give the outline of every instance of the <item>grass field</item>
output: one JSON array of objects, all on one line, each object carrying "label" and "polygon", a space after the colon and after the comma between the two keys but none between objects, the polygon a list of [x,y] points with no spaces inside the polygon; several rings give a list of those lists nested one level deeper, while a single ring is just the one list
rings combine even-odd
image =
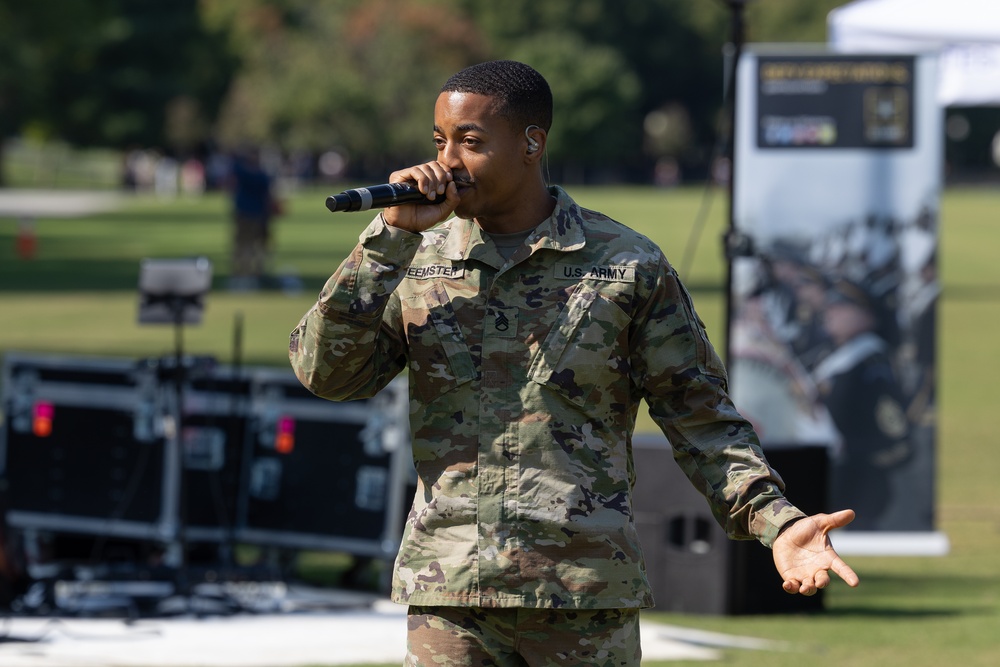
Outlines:
[{"label": "grass field", "polygon": [[[1000,189],[948,189],[942,204],[941,268],[944,286],[939,327],[939,411],[938,526],[951,539],[951,553],[943,558],[859,557],[850,559],[863,581],[858,589],[832,585],[822,614],[722,617],[650,613],[649,618],[700,629],[792,641],[799,649],[788,652],[739,650],[726,652],[723,664],[777,667],[808,664],[877,667],[993,666],[1000,663],[1000,493],[995,479],[1000,475],[1000,442],[991,420],[998,394],[993,383],[1000,374],[1000,359],[995,336],[1000,327]],[[42,220],[36,224],[38,251],[33,261],[19,260],[14,252],[17,223],[0,219],[0,352],[15,350],[74,355],[155,356],[172,352],[174,339],[169,327],[138,326],[136,285],[140,258],[205,255],[215,263],[217,288],[208,297],[204,324],[185,330],[185,347],[190,353],[215,355],[226,363],[233,355],[235,321],[243,320],[245,364],[285,365],[286,336],[367,222],[369,214],[328,214],[323,205],[326,192],[299,192],[289,200],[289,214],[277,222],[274,270],[299,277],[302,290],[232,293],[224,290],[229,232],[226,202],[217,195],[194,200],[131,199],[121,210],[84,219]],[[569,188],[581,204],[604,211],[653,237],[681,269],[712,336],[721,349],[724,269],[718,248],[727,207],[723,191],[716,191],[693,255],[688,252],[704,198],[700,189],[656,190],[645,188]]]}]

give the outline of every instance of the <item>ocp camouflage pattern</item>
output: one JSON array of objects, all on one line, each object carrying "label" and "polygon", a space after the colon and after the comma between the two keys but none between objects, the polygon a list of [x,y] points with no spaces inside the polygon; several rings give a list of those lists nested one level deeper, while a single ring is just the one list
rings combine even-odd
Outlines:
[{"label": "ocp camouflage pattern", "polygon": [[[641,663],[640,609],[585,609],[521,608],[487,609],[470,607],[424,606],[410,605],[407,612],[407,653],[402,667],[471,667],[477,665],[489,665],[498,667],[532,665],[585,665],[589,667],[610,667],[637,666]],[[516,645],[516,654],[509,650]]]},{"label": "ocp camouflage pattern", "polygon": [[299,380],[317,395],[337,401],[370,397],[408,368],[412,445],[419,486],[405,527],[393,577],[392,599],[407,604],[498,607],[634,608],[652,604],[633,515],[631,490],[635,479],[631,439],[642,398],[674,448],[675,457],[729,535],[741,539],[756,537],[769,547],[785,522],[803,515],[782,496],[783,482],[765,463],[755,433],[728,399],[726,374],[676,273],[654,242],[605,216],[579,207],[562,189],[553,187],[557,207],[507,262],[474,222],[455,217],[419,235],[390,227],[378,216],[361,235],[359,244],[328,281],[317,301],[290,336],[290,360]]}]

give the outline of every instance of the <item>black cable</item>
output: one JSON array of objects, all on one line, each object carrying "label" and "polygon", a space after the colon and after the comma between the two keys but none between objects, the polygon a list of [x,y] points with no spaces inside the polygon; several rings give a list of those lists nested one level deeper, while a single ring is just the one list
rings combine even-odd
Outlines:
[{"label": "black cable", "polygon": [[706,226],[714,193],[716,189],[712,167],[723,153],[726,141],[721,138],[721,120],[718,138],[710,156],[709,167],[709,176],[706,181],[698,211],[692,225],[681,261],[678,274],[685,284],[703,231]]},{"label": "black cable", "polygon": [[[701,235],[707,221],[715,186],[714,166],[720,157],[731,152],[727,148],[732,147],[734,137],[735,121],[734,97],[736,88],[738,58],[742,45],[742,33],[743,29],[742,10],[748,0],[720,0],[732,13],[732,41],[729,45],[733,51],[729,58],[732,64],[724,74],[722,108],[730,112],[718,116],[716,140],[709,162],[709,172],[698,213],[692,225],[678,274],[685,282]],[[732,185],[735,174],[735,162],[731,158],[729,167],[730,200],[732,197]]]}]

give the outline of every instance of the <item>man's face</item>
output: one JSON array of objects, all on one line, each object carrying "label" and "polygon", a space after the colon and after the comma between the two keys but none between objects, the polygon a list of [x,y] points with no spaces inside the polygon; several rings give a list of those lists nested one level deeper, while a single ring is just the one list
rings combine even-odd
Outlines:
[{"label": "man's face", "polygon": [[854,304],[847,302],[833,302],[828,304],[823,313],[824,326],[834,343],[838,345],[843,344],[861,333],[873,330],[875,323],[873,316],[866,310]]},{"label": "man's face", "polygon": [[501,231],[504,222],[515,216],[519,200],[517,195],[528,172],[524,158],[526,145],[522,130],[513,129],[509,122],[495,113],[493,107],[494,101],[491,97],[469,93],[446,92],[439,95],[435,107],[434,141],[437,149],[437,160],[451,169],[461,200],[455,214],[465,218],[473,218],[487,230]]}]

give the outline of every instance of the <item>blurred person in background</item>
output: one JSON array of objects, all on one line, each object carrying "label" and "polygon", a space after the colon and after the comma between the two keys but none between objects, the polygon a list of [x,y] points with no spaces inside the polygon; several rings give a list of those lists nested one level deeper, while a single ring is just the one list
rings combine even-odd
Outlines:
[{"label": "blurred person in background", "polygon": [[818,364],[813,372],[821,400],[827,407],[841,438],[831,473],[831,502],[834,506],[849,499],[859,514],[851,529],[878,530],[883,515],[892,501],[891,476],[894,470],[908,461],[912,454],[909,423],[903,405],[902,391],[893,369],[886,340],[879,333],[879,321],[894,317],[894,312],[881,308],[863,286],[847,280],[839,280],[830,290],[822,321],[834,345],[834,350]]},{"label": "blurred person in background", "polygon": [[430,202],[388,208],[376,216],[291,335],[289,355],[297,376],[313,393],[336,401],[371,397],[408,367],[412,447],[419,482],[394,569],[392,599],[409,606],[407,665],[640,665],[639,610],[653,604],[631,506],[635,473],[630,442],[641,400],[672,443],[676,459],[732,538],[757,539],[771,548],[786,592],[810,595],[829,584],[831,569],[853,586],[858,578],[832,548],[826,533],[852,521],[852,510],[807,516],[783,497],[783,481],[767,464],[752,426],[738,414],[728,396],[726,373],[674,269],[653,242],[603,214],[581,208],[563,189],[545,184],[542,164],[553,113],[549,83],[532,67],[512,61],[493,61],[466,68],[446,81],[435,104],[433,136],[437,159],[391,173],[389,182],[414,182]]},{"label": "blurred person in background", "polygon": [[270,249],[272,220],[276,213],[280,213],[279,203],[275,196],[272,178],[263,167],[257,150],[244,149],[234,155],[231,165],[229,184],[232,205],[233,235],[229,288],[236,291],[258,289],[263,281]]}]

